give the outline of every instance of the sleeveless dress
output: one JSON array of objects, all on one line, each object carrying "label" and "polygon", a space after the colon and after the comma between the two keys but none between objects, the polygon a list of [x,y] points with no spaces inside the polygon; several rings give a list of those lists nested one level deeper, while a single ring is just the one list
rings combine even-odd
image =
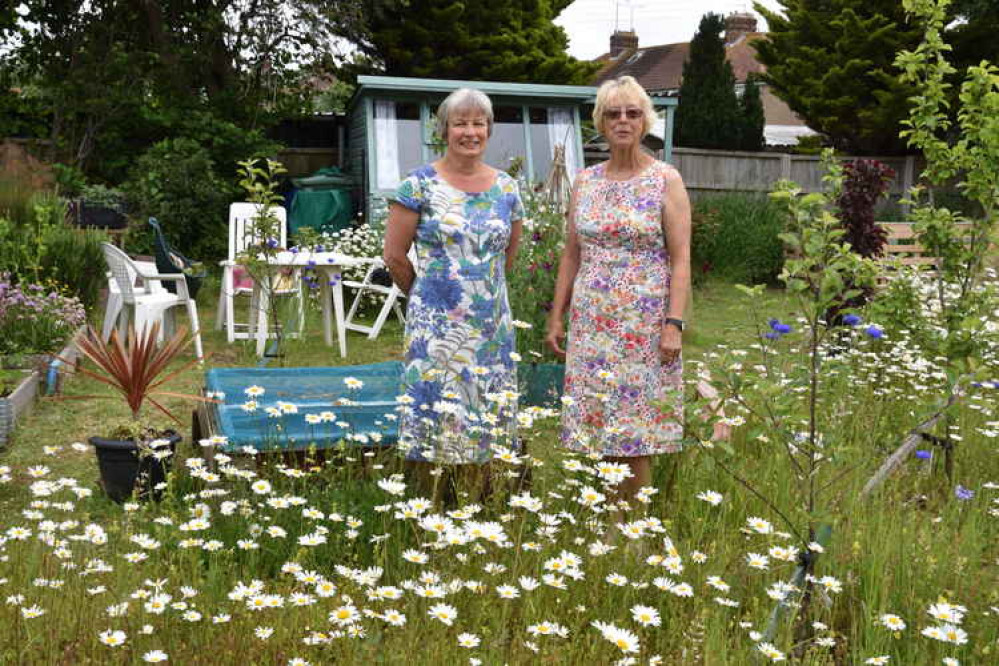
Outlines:
[{"label": "sleeveless dress", "polygon": [[581,262],[573,287],[569,324],[561,441],[571,450],[615,457],[645,456],[679,451],[682,434],[682,359],[664,365],[658,351],[662,325],[669,308],[670,262],[665,243],[662,214],[667,174],[674,168],[657,160],[639,175],[625,182],[606,179],[604,163],[586,169],[578,175],[575,225],[581,246]]},{"label": "sleeveless dress", "polygon": [[414,242],[416,277],[408,298],[404,343],[404,373],[400,406],[400,447],[410,460],[444,463],[483,463],[492,458],[494,444],[516,449],[517,390],[514,331],[506,287],[505,260],[513,223],[525,215],[516,180],[500,171],[492,187],[478,194],[460,191],[443,180],[431,164],[413,171],[400,185],[392,200],[420,214]]}]

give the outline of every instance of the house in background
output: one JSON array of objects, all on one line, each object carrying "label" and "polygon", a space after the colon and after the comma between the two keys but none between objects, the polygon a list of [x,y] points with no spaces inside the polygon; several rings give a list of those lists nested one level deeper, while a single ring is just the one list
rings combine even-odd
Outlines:
[{"label": "house in background", "polygon": [[[595,84],[624,75],[632,75],[653,98],[674,97],[678,95],[682,79],[683,67],[689,55],[690,43],[681,43],[641,47],[636,32],[617,31],[610,37],[610,51],[596,59],[604,65],[597,75]],[[726,18],[725,49],[735,77],[737,90],[740,94],[749,73],[765,73],[765,66],[756,59],[756,52],[750,43],[753,39],[766,38],[766,33],[758,32],[756,16],[750,13],[733,13]],[[795,145],[799,137],[815,134],[785,103],[773,94],[768,85],[761,82],[760,87],[766,122],[764,132],[767,145]]]}]

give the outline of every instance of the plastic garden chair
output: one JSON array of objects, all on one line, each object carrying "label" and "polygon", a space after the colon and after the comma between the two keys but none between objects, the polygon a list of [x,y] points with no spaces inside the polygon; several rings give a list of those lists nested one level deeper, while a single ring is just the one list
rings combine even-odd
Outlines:
[{"label": "plastic garden chair", "polygon": [[[166,274],[148,270],[134,262],[126,253],[109,243],[101,243],[105,259],[120,296],[122,308],[129,308],[133,314],[135,330],[140,333],[148,326],[158,321],[162,324],[167,311],[176,306],[184,306],[190,319],[192,332],[194,338],[196,355],[199,360],[203,360],[203,351],[196,303],[189,295],[186,279],[183,274]],[[177,293],[170,293],[165,290],[155,290],[153,286],[155,282],[173,282],[176,286]],[[144,288],[138,290],[134,284],[136,279],[143,281]],[[124,334],[122,327],[124,318],[119,317],[119,333]]]},{"label": "plastic garden chair", "polygon": [[[150,217],[148,223],[154,234],[154,249],[157,271],[172,274],[181,273],[185,275],[190,298],[196,299],[199,290],[204,279],[207,275],[200,262],[194,262],[172,248],[166,238],[156,218]],[[174,285],[169,283],[163,286],[171,293],[177,293]]]},{"label": "plastic garden chair", "polygon": [[[216,329],[225,328],[229,344],[238,338],[245,339],[254,337],[254,329],[257,319],[256,312],[258,308],[253,281],[244,268],[237,263],[237,256],[262,240],[253,237],[254,219],[260,209],[260,205],[248,202],[237,202],[230,205],[228,229],[228,258],[220,263],[223,268],[216,322]],[[299,282],[296,275],[293,279],[277,286],[272,293],[276,295],[296,295],[300,314],[305,311]],[[245,323],[236,321],[234,308],[236,295],[250,295],[250,319]],[[279,247],[287,247],[287,213],[283,207],[277,206],[272,209],[279,222]]]},{"label": "plastic garden chair", "polygon": [[[122,294],[112,273],[108,271],[106,275],[108,282],[108,295],[105,308],[105,314],[102,329],[102,337],[107,341],[113,329],[118,328],[123,330],[127,325],[127,310],[125,310]],[[132,274],[130,278],[134,293],[141,294],[164,291],[163,286],[158,281],[148,280],[140,286],[136,285],[136,275]],[[157,272],[155,264],[151,262],[132,261],[134,265],[147,274],[152,274]]]}]

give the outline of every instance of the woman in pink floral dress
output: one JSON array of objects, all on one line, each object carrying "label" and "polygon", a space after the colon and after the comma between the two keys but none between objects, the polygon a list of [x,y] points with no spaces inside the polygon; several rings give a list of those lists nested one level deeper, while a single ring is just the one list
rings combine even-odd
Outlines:
[{"label": "woman in pink floral dress", "polygon": [[[576,179],[547,337],[548,346],[567,359],[561,437],[568,448],[629,464],[633,475],[622,484],[622,495],[628,498],[651,483],[651,456],[679,451],[682,434],[683,397],[681,349],[684,311],[690,282],[690,206],[682,180],[676,169],[644,153],[640,142],[655,120],[651,100],[632,76],[603,83],[598,93],[593,121],[610,145],[610,160],[582,171]],[[569,343],[566,350],[563,317],[569,309]]]}]

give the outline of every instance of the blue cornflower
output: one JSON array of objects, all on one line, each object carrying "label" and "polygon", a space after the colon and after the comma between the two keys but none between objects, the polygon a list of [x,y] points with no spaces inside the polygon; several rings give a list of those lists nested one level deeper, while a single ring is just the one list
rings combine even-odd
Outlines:
[{"label": "blue cornflower", "polygon": [[267,243],[266,243],[269,248],[277,248],[279,243],[278,239],[271,237],[267,239]]},{"label": "blue cornflower", "polygon": [[883,337],[883,331],[878,327],[874,325],[870,325],[865,329],[865,333],[874,339],[879,339]]},{"label": "blue cornflower", "polygon": [[932,458],[932,451],[928,450],[915,450],[915,456],[917,459],[928,460]]},{"label": "blue cornflower", "polygon": [[779,319],[771,318],[768,322],[769,327],[776,333],[782,335],[789,333],[792,329],[790,325],[782,323]]},{"label": "blue cornflower", "polygon": [[854,326],[861,323],[862,321],[861,317],[855,314],[846,314],[842,319],[843,324],[850,326]]},{"label": "blue cornflower", "polygon": [[955,487],[955,497],[959,500],[964,501],[971,500],[974,496],[974,491],[971,490],[960,485]]},{"label": "blue cornflower", "polygon": [[780,339],[781,335],[775,331],[769,331],[764,334],[764,338],[771,340],[776,340]]}]

